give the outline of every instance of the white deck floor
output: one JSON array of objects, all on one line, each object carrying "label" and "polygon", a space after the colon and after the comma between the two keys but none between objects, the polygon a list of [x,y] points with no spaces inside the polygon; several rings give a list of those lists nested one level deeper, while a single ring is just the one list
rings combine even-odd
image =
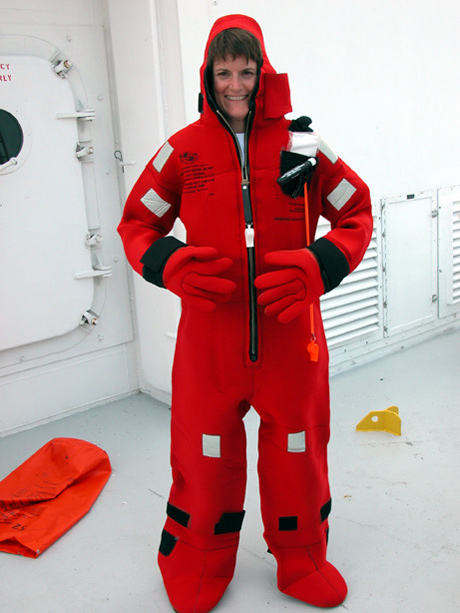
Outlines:
[{"label": "white deck floor", "polygon": [[[459,463],[460,419],[460,330],[332,378],[332,433],[329,455],[333,505],[330,523],[329,559],[342,571],[349,585],[349,594],[341,609],[361,613],[453,613],[460,610]],[[11,613],[128,613],[132,612],[170,613],[170,608],[155,561],[169,488],[168,448],[169,408],[145,395],[139,395],[0,439],[0,480],[51,438],[62,436],[85,439],[106,449],[112,461],[113,475],[88,515],[36,560],[0,552],[0,610]],[[255,464],[257,417],[252,410],[247,419],[250,470],[245,518],[236,575],[215,613],[293,613],[318,610],[283,595],[276,590],[274,560],[266,552],[259,515]],[[355,432],[356,423],[371,410],[381,410],[397,404],[402,420],[402,437],[382,432]]]}]

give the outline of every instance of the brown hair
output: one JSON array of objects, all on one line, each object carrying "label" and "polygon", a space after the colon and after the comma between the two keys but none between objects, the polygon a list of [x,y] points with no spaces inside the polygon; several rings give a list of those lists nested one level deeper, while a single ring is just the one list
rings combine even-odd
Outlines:
[{"label": "brown hair", "polygon": [[262,49],[259,40],[252,34],[246,30],[238,28],[232,28],[221,31],[211,42],[208,50],[207,63],[207,67],[212,67],[215,60],[224,60],[228,54],[234,59],[239,56],[243,56],[248,60],[255,60],[258,71],[262,65],[263,61]]}]

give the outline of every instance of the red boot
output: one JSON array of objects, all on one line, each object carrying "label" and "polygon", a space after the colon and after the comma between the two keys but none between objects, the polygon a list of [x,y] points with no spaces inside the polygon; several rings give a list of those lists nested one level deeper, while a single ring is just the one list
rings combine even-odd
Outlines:
[{"label": "red boot", "polygon": [[347,587],[343,578],[336,568],[326,560],[326,539],[309,546],[305,546],[285,548],[270,547],[270,551],[274,554],[278,564],[277,578],[280,591],[297,599],[312,605],[325,608],[339,606],[344,600],[347,593]]},{"label": "red boot", "polygon": [[[164,529],[162,536],[158,561],[170,602],[177,613],[207,613],[213,609],[222,597],[234,574],[239,537],[230,539],[225,535],[216,538],[215,549],[197,547],[182,540],[182,535],[176,536]],[[181,530],[173,530],[178,535]],[[205,544],[198,543],[201,547]]]}]

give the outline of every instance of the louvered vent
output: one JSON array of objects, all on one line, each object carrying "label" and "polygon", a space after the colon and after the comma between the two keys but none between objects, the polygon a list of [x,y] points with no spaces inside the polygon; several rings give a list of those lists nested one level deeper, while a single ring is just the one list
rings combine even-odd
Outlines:
[{"label": "louvered vent", "polygon": [[446,317],[460,313],[460,186],[454,186],[449,188],[442,188],[438,190],[439,234],[438,252],[439,264],[439,317]]},{"label": "louvered vent", "polygon": [[456,201],[452,203],[453,226],[453,242],[452,246],[453,250],[453,303],[455,304],[460,303],[460,201]]},{"label": "louvered vent", "polygon": [[[371,241],[361,264],[347,277],[342,281],[341,285],[321,298],[321,303],[324,325],[329,348],[333,348],[340,345],[351,342],[371,334],[379,333],[379,275],[377,257],[377,239],[374,223],[374,229]],[[320,219],[316,238],[324,236],[330,228],[326,220]]]}]

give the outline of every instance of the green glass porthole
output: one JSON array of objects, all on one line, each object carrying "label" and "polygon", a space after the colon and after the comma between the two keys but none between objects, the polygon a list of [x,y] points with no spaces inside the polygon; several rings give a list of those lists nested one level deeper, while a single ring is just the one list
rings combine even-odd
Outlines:
[{"label": "green glass porthole", "polygon": [[24,140],[24,135],[20,124],[14,116],[6,110],[0,109],[0,165],[7,163],[9,160],[18,156],[23,146]]}]

